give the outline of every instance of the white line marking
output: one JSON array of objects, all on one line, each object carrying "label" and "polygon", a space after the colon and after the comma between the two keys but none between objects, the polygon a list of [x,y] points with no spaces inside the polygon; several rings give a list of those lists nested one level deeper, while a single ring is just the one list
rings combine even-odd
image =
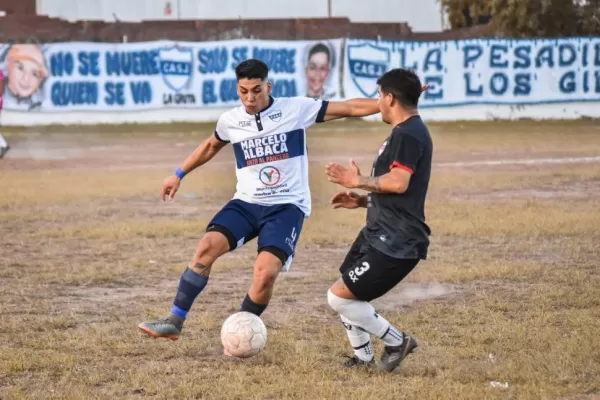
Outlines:
[{"label": "white line marking", "polygon": [[594,156],[592,157],[579,157],[557,158],[517,159],[488,160],[465,162],[436,163],[435,166],[442,167],[460,167],[483,166],[514,165],[528,165],[551,164],[563,164],[586,163],[593,163],[600,162],[600,156]]}]

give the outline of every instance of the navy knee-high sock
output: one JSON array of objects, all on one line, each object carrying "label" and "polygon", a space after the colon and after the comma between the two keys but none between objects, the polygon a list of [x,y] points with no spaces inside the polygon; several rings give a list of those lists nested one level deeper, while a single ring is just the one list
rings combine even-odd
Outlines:
[{"label": "navy knee-high sock", "polygon": [[208,277],[197,273],[188,267],[183,273],[180,280],[177,292],[171,312],[182,319],[185,319],[195,299],[205,287],[208,281]]}]

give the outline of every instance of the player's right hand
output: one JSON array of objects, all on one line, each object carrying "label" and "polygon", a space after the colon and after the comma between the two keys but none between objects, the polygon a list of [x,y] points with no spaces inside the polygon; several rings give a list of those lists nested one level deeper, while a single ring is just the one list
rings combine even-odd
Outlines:
[{"label": "player's right hand", "polygon": [[162,200],[165,201],[168,195],[168,200],[172,200],[175,194],[179,188],[181,180],[178,176],[172,175],[164,180],[161,193]]},{"label": "player's right hand", "polygon": [[354,192],[350,191],[344,191],[338,193],[332,197],[330,201],[333,209],[341,208],[354,209],[360,207],[360,203],[362,196]]}]

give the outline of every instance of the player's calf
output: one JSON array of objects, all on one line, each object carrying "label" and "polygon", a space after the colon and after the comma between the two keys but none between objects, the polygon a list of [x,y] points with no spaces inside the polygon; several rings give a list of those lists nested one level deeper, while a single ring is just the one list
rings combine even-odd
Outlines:
[{"label": "player's calf", "polygon": [[242,303],[241,311],[245,311],[250,312],[258,316],[262,314],[267,307],[272,295],[275,282],[283,264],[280,258],[273,254],[277,252],[277,249],[273,250],[269,249],[263,249],[259,254],[255,263],[252,284]]},{"label": "player's calf", "polygon": [[[335,292],[346,295],[346,297],[350,297],[350,293],[344,293],[347,289],[343,283],[339,281],[328,291],[328,302],[331,308],[341,315],[345,325],[350,324],[380,338],[385,343],[385,349],[381,360],[382,368],[387,371],[391,371],[400,365],[404,358],[417,347],[417,342],[411,337],[399,331],[384,318],[377,313],[371,304],[365,301],[340,297]],[[352,343],[353,337],[348,336]],[[356,357],[360,356],[355,353]]]},{"label": "player's calf", "polygon": [[349,358],[343,365],[347,367],[354,367],[363,365],[372,365],[375,363],[374,358],[374,352],[370,336],[370,334],[360,327],[354,325],[345,317],[341,315],[342,322],[347,334],[350,343],[354,350],[354,356]]},{"label": "player's calf", "polygon": [[147,321],[140,324],[138,328],[145,333],[151,336],[159,338],[167,338],[173,340],[177,340],[183,328],[183,324],[192,305],[196,298],[207,285],[211,266],[218,257],[229,250],[229,244],[226,238],[219,233],[208,232],[201,241],[192,262],[182,274],[171,312],[167,317],[153,321]]}]

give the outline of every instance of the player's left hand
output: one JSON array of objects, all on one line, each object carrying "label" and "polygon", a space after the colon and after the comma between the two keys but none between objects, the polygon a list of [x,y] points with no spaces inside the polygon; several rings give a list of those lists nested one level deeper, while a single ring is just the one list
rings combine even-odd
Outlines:
[{"label": "player's left hand", "polygon": [[359,168],[354,161],[355,160],[350,160],[350,167],[348,168],[342,166],[336,163],[329,163],[326,168],[326,173],[330,182],[334,183],[339,184],[347,188],[355,188],[358,186],[361,175]]}]

